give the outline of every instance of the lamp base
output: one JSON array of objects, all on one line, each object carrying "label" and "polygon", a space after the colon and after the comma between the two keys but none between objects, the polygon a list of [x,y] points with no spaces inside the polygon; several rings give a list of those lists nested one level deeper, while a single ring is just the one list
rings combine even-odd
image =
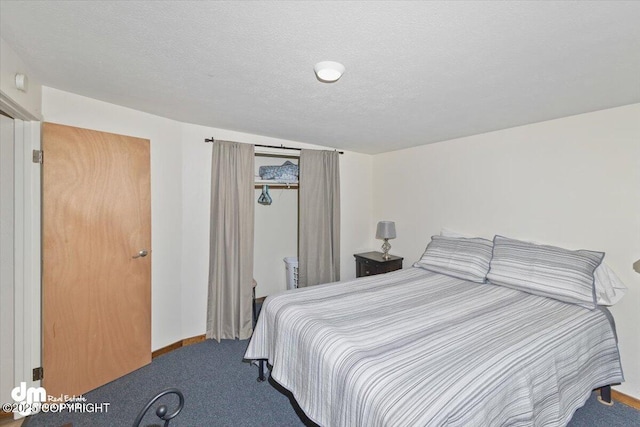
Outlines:
[{"label": "lamp base", "polygon": [[391,244],[389,243],[387,238],[385,238],[382,247],[381,246],[383,253],[382,257],[384,260],[388,260],[392,257],[389,255],[389,251],[391,248]]}]

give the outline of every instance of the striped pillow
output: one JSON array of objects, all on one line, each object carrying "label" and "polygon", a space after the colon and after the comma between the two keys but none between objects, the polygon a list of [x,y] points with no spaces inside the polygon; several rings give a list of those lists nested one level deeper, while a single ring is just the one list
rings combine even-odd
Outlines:
[{"label": "striped pillow", "polygon": [[596,296],[594,282],[594,271],[602,261],[605,253],[582,250],[573,251],[552,246],[542,245],[511,239],[496,235],[494,239],[493,256],[487,278],[491,283],[504,286],[533,294],[547,297],[593,309],[596,309]]},{"label": "striped pillow", "polygon": [[492,241],[480,238],[463,238],[439,236],[433,236],[420,260],[414,266],[423,268],[427,270],[462,279],[479,283],[485,283],[492,254]]}]

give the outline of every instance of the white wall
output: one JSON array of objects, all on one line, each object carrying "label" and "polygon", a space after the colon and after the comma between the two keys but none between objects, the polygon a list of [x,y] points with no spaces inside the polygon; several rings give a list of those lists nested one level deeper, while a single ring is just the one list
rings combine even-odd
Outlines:
[{"label": "white wall", "polygon": [[406,267],[419,258],[431,237],[445,227],[475,235],[491,237],[495,234],[536,241],[573,249],[583,248],[607,252],[605,259],[630,289],[625,298],[612,309],[617,325],[621,355],[626,382],[617,388],[623,393],[640,398],[640,283],[640,276],[632,271],[631,264],[640,257],[640,103],[628,106],[585,114],[378,155],[374,157],[374,171],[384,171],[373,176],[373,218],[395,220],[398,238],[393,241],[393,253],[404,256]]},{"label": "white wall", "polygon": [[379,245],[375,238],[377,218],[373,212],[373,196],[378,190],[373,186],[374,172],[372,156],[364,154],[347,152],[340,157],[341,201],[341,280],[355,278],[355,261],[353,254],[375,250]]},{"label": "white wall", "polygon": [[[41,117],[41,101],[42,97],[41,93],[42,87],[35,75],[33,75],[13,49],[0,37],[0,92],[5,96],[9,98],[12,105],[24,111],[28,112],[30,116],[37,118]],[[19,73],[26,75],[28,80],[27,91],[25,92],[17,90],[15,83],[15,75]]]}]

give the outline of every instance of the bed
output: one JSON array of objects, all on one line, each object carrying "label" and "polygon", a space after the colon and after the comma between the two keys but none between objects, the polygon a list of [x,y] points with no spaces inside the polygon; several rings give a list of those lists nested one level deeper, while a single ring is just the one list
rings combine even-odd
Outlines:
[{"label": "bed", "polygon": [[245,356],[249,360],[267,360],[274,380],[290,391],[304,413],[314,422],[322,426],[395,426],[566,425],[575,411],[585,403],[593,389],[623,382],[623,377],[612,318],[603,306],[592,309],[490,283],[479,283],[415,267],[390,273],[290,291],[267,297]]}]

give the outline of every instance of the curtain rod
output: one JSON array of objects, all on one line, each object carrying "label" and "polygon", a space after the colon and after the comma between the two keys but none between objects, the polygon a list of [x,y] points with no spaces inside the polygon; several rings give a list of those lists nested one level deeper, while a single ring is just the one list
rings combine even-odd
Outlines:
[{"label": "curtain rod", "polygon": [[[276,149],[295,150],[299,151],[303,150],[301,148],[291,147],[287,147],[281,144],[280,146],[267,145],[259,144],[252,144],[256,147],[269,148]],[[204,142],[207,143],[211,142],[212,143],[216,140],[212,137],[210,138],[205,138]],[[344,152],[343,151],[339,151],[334,149],[334,151],[336,151],[340,154],[344,154]]]}]

